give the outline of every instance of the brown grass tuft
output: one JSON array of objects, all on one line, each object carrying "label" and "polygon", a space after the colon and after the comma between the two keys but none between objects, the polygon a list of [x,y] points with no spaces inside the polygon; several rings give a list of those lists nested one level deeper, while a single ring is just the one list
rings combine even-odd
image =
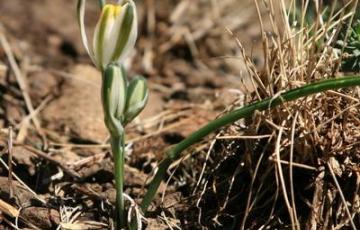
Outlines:
[{"label": "brown grass tuft", "polygon": [[[295,101],[265,112],[255,114],[252,118],[222,130],[211,147],[203,179],[199,183],[203,192],[198,192],[197,206],[200,212],[199,222],[203,226],[212,228],[225,227],[240,229],[327,229],[360,228],[360,201],[359,196],[360,174],[360,104],[358,88],[345,90],[332,91]],[[340,30],[352,23],[354,13],[358,8],[358,1],[333,2],[332,4],[322,4],[323,1],[292,1],[287,5],[283,1],[268,1],[254,0],[259,13],[264,7],[268,12],[266,18],[259,16],[262,33],[264,60],[264,68],[259,72],[254,71],[254,66],[246,55],[242,52],[249,74],[252,78],[247,80],[244,89],[249,89],[242,104],[270,96],[276,96],[283,91],[298,87],[308,83],[341,75],[338,71],[342,53],[333,48]],[[263,25],[265,20],[271,23],[271,32],[265,31]],[[305,22],[312,14],[311,23]],[[241,50],[241,42],[237,41]]]}]

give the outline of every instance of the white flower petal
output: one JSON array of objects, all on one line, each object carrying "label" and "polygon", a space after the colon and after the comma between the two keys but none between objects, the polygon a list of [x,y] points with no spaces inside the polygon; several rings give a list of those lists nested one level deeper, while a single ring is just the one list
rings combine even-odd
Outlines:
[{"label": "white flower petal", "polygon": [[117,43],[118,37],[122,35],[118,34],[120,33],[122,23],[125,16],[127,6],[122,6],[124,7],[121,7],[119,15],[117,15],[115,19],[111,30],[108,37],[106,38],[105,53],[107,54],[105,59],[104,60],[105,63],[109,63],[113,61],[114,61],[113,58],[115,51]]},{"label": "white flower petal", "polygon": [[[133,10],[134,8],[134,17],[132,23],[131,30],[126,44],[121,54],[118,58],[117,61],[118,63],[122,63],[134,49],[138,34],[138,26],[136,9],[135,5],[134,5]],[[131,0],[132,4],[135,4],[133,2],[132,2]]]},{"label": "white flower petal", "polygon": [[90,50],[88,41],[85,28],[85,24],[84,20],[85,16],[85,8],[86,0],[78,0],[77,9],[77,17],[80,29],[81,36],[83,45],[84,45],[85,49],[93,62],[95,63],[94,55],[92,50]]},{"label": "white flower petal", "polygon": [[137,36],[137,15],[135,3],[131,0],[127,0],[124,5],[106,4],[103,8],[100,18],[96,26],[93,41],[93,55],[95,60],[96,66],[102,70],[104,70],[107,65],[114,62],[120,65],[131,51],[134,48]]},{"label": "white flower petal", "polygon": [[106,52],[106,48],[108,45],[109,38],[114,25],[115,20],[113,14],[114,16],[114,7],[111,5],[105,5],[103,8],[102,13],[98,22],[95,29],[93,43],[94,56],[95,58],[97,67],[104,69],[109,62],[111,55]]}]

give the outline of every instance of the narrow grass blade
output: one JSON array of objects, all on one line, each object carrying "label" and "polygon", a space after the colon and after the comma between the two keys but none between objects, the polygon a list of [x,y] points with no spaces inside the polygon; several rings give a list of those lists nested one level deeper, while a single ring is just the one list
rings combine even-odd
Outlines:
[{"label": "narrow grass blade", "polygon": [[183,151],[192,145],[196,143],[206,136],[220,128],[243,118],[249,117],[256,111],[263,111],[267,109],[275,107],[285,102],[295,100],[299,98],[322,92],[328,90],[332,90],[336,89],[356,86],[360,86],[360,76],[353,76],[349,77],[344,77],[336,79],[325,80],[294,89],[281,94],[277,97],[267,98],[265,99],[234,110],[223,116],[210,122],[190,135],[185,139],[176,145],[167,152],[167,156],[159,165],[156,174],[148,186],[148,190],[144,197],[140,206],[144,212],[145,212],[156,194],[159,186],[165,175],[168,168],[174,160],[178,159]]}]

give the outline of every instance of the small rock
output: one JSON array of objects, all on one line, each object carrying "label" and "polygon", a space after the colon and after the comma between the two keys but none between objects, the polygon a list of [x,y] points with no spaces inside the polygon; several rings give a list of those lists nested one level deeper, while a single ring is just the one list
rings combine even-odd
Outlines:
[{"label": "small rock", "polygon": [[38,71],[40,72],[35,72],[29,75],[28,77],[29,89],[30,95],[32,99],[38,101],[36,102],[41,102],[41,98],[42,99],[51,93],[52,93],[56,90],[59,83],[59,78],[57,78],[52,74],[48,72],[44,71]]},{"label": "small rock", "polygon": [[27,207],[21,210],[23,218],[41,229],[52,229],[59,225],[61,220],[60,219],[60,214],[57,210],[49,208],[37,207]]},{"label": "small rock", "polygon": [[167,225],[162,221],[159,219],[151,218],[147,218],[147,224],[146,228],[149,229],[168,229],[168,225]]},{"label": "small rock", "polygon": [[27,165],[27,169],[30,175],[35,175],[35,165],[33,160],[36,158],[36,155],[35,155],[31,152],[25,148],[21,146],[14,146],[12,150],[13,158],[16,160],[17,164]]}]

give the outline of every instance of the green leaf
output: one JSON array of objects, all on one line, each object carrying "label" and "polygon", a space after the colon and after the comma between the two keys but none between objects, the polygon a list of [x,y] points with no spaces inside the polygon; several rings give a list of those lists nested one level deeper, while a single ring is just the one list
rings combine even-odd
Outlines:
[{"label": "green leaf", "polygon": [[360,86],[360,76],[354,76],[350,77],[346,77],[335,79],[330,79],[306,85],[283,93],[279,96],[264,99],[234,110],[210,122],[201,128],[191,134],[179,143],[167,151],[167,155],[163,161],[161,161],[152,180],[151,180],[146,193],[142,201],[140,206],[143,212],[146,212],[156,194],[158,189],[166,174],[168,169],[173,162],[181,157],[182,152],[208,135],[221,127],[228,125],[242,118],[250,117],[256,111],[263,111],[277,106],[289,101],[295,100],[299,98],[322,92],[328,90],[333,90],[348,87]]},{"label": "green leaf", "polygon": [[146,79],[140,76],[135,77],[130,83],[128,87],[125,115],[125,124],[126,124],[132,121],[144,108],[147,102],[148,98],[148,89]]},{"label": "green leaf", "polygon": [[115,135],[123,133],[123,124],[122,126],[124,116],[123,116],[125,108],[126,102],[126,87],[127,83],[125,74],[121,67],[116,64],[109,64],[106,68],[103,74],[102,95],[102,101],[104,113],[105,123],[111,134],[111,135]]}]

